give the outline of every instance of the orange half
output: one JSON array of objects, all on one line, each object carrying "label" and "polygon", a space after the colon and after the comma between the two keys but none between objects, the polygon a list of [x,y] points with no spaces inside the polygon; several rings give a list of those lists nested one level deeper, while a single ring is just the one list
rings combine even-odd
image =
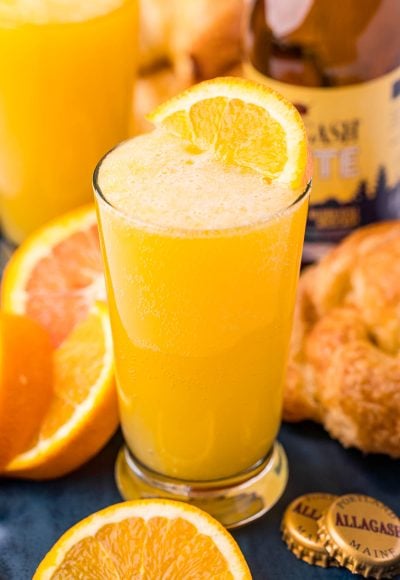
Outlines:
[{"label": "orange half", "polygon": [[[114,377],[112,339],[107,310],[103,304],[94,304],[85,320],[79,323],[59,348],[54,351],[53,360],[53,390],[47,411],[37,427],[36,437],[29,448],[17,455],[9,462],[4,471],[9,476],[36,479],[47,479],[61,476],[82,465],[100,450],[116,430],[119,421]],[[20,414],[21,422],[30,409],[22,408]]]},{"label": "orange half", "polygon": [[237,544],[223,526],[208,514],[188,504],[173,501],[153,499],[127,502],[114,505],[88,517],[67,531],[45,557],[35,573],[33,580],[69,580],[73,578],[100,578],[104,580],[133,578],[146,580],[179,579],[251,580],[251,575],[248,566]]},{"label": "orange half", "polygon": [[12,256],[4,272],[1,291],[1,306],[4,311],[25,315],[41,324],[50,334],[54,346],[59,346],[78,323],[86,318],[92,304],[97,300],[106,301],[106,296],[95,209],[93,205],[89,205],[61,216],[40,229],[27,239]]}]

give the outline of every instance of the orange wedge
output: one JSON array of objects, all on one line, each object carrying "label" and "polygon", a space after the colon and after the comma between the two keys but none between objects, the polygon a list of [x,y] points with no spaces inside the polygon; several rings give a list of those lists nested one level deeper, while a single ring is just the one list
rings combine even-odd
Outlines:
[{"label": "orange wedge", "polygon": [[300,115],[294,106],[282,96],[264,85],[238,78],[222,77],[198,84],[163,104],[148,116],[150,121],[189,142],[196,148],[202,151],[210,151],[219,159],[227,163],[249,168],[262,174],[268,182],[277,182],[286,183],[293,188],[301,187],[304,183],[307,163],[307,142],[304,125]]},{"label": "orange wedge", "polygon": [[[112,338],[106,306],[94,303],[85,321],[79,323],[58,349],[54,352],[53,369],[53,395],[48,409],[38,428],[37,436],[31,447],[12,459],[5,469],[5,475],[35,479],[45,479],[60,476],[78,467],[100,450],[117,428],[118,415],[113,373]],[[29,414],[29,408],[21,410],[21,420]]]},{"label": "orange wedge", "polygon": [[1,306],[4,311],[25,315],[41,324],[50,333],[54,346],[58,346],[69,334],[78,323],[86,318],[93,302],[97,300],[105,301],[105,289],[95,210],[93,204],[66,214],[45,226],[32,235],[13,255],[4,272],[1,293]]},{"label": "orange wedge", "polygon": [[0,313],[0,471],[16,455],[28,448],[31,444],[48,409],[52,395],[52,347],[47,333],[36,323],[25,317]]},{"label": "orange wedge", "polygon": [[250,580],[252,575],[237,544],[221,524],[204,512],[188,504],[165,500],[143,500],[117,504],[88,517],[67,531],[45,557],[35,573],[33,580],[95,578],[104,580],[133,578],[147,580],[180,579]]}]

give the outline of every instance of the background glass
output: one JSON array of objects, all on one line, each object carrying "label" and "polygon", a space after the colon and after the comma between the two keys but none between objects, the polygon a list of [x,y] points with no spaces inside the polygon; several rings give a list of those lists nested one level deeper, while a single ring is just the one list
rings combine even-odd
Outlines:
[{"label": "background glass", "polygon": [[[115,144],[127,137],[132,105],[132,93],[137,57],[137,41],[138,11],[137,0],[121,0],[120,6],[112,1],[110,11],[92,18],[73,21],[36,22],[37,18],[17,18],[18,4],[0,7],[0,218],[3,235],[14,243],[19,243],[32,231],[51,218],[92,199],[91,180],[93,170],[99,158]],[[91,10],[82,0],[84,14]],[[78,5],[74,2],[76,19]]]}]

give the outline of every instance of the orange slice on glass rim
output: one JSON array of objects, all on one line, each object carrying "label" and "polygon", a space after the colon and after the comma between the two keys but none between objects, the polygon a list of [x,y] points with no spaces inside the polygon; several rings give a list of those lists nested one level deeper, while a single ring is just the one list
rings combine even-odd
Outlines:
[{"label": "orange slice on glass rim", "polygon": [[235,77],[223,77],[199,83],[163,104],[147,117],[150,121],[189,142],[196,148],[202,151],[210,151],[219,159],[226,163],[248,168],[262,174],[266,181],[286,183],[293,189],[299,188],[304,185],[308,159],[307,142],[304,124],[296,108],[282,96],[268,87],[258,83]]}]

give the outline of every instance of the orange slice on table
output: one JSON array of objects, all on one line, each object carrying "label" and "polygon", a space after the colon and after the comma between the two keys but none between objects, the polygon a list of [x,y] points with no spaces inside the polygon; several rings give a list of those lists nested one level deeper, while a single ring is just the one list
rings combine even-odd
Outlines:
[{"label": "orange slice on table", "polygon": [[200,150],[213,152],[216,158],[227,163],[249,168],[262,174],[267,182],[277,182],[286,183],[293,189],[304,186],[306,168],[308,161],[307,142],[304,125],[300,115],[294,106],[282,96],[270,88],[255,82],[233,77],[223,77],[200,83],[163,104],[147,117],[150,121],[187,141]]},{"label": "orange slice on table", "polygon": [[[3,470],[6,475],[38,479],[60,476],[80,466],[102,448],[118,426],[117,402],[113,374],[112,340],[107,309],[98,299],[105,296],[101,258],[94,207],[90,206],[59,218],[33,235],[16,251],[6,268],[2,285],[2,308],[8,312],[24,314],[39,324],[50,334],[54,347],[52,366],[52,395],[45,414],[36,428],[36,436],[29,446],[11,460]],[[25,421],[30,409],[26,406],[20,412],[20,422]]]},{"label": "orange slice on table", "polygon": [[26,317],[0,313],[0,471],[16,455],[31,445],[37,433],[37,429],[47,412],[52,395],[52,348],[48,333],[40,325]]},{"label": "orange slice on table", "polygon": [[88,517],[67,531],[50,551],[38,567],[33,580],[56,580],[80,578],[122,579],[129,578],[156,580],[163,578],[190,579],[212,578],[222,580],[250,580],[252,575],[236,542],[220,523],[203,511],[190,505],[179,502],[164,500],[143,500],[116,504]]}]

